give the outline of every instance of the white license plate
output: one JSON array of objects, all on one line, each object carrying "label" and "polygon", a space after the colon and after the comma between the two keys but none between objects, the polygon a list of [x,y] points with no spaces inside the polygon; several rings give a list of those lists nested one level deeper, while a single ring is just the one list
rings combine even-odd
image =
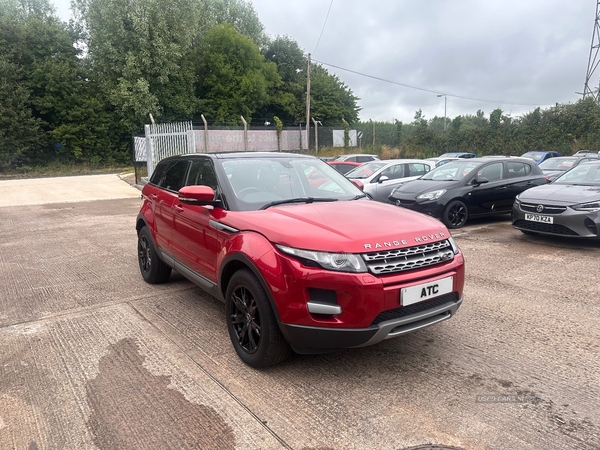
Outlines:
[{"label": "white license plate", "polygon": [[537,222],[553,224],[553,217],[549,216],[540,215],[534,214],[527,214],[526,212],[525,216],[525,220],[530,221]]},{"label": "white license plate", "polygon": [[401,289],[401,297],[400,302],[402,306],[406,306],[423,301],[449,293],[453,291],[453,277],[448,277],[442,279]]}]

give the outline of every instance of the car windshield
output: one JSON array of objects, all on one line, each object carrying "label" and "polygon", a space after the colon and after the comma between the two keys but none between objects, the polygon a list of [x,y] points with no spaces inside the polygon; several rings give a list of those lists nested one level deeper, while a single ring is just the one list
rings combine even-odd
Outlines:
[{"label": "car windshield", "polygon": [[242,210],[256,210],[279,204],[310,203],[324,201],[349,200],[365,196],[360,189],[329,165],[317,158],[307,158],[257,157],[255,158],[231,159],[221,160],[221,164],[227,176],[228,181],[237,201],[238,208]]},{"label": "car windshield", "polygon": [[372,175],[387,164],[386,162],[378,161],[376,162],[372,162],[366,163],[350,171],[345,176],[350,179],[366,179]]},{"label": "car windshield", "polygon": [[579,158],[552,158],[540,163],[539,167],[544,170],[558,170],[565,171],[570,169],[574,166],[578,159]]},{"label": "car windshield", "polygon": [[600,164],[587,164],[583,163],[568,171],[555,180],[553,184],[587,185],[592,186],[600,186]]},{"label": "car windshield", "polygon": [[544,157],[544,153],[542,152],[528,152],[524,154],[523,153],[522,157],[533,159],[535,161],[539,161]]},{"label": "car windshield", "polygon": [[456,161],[451,161],[441,166],[437,167],[421,177],[422,180],[451,181],[457,181],[461,180],[482,164],[480,161],[466,160],[454,160]]}]

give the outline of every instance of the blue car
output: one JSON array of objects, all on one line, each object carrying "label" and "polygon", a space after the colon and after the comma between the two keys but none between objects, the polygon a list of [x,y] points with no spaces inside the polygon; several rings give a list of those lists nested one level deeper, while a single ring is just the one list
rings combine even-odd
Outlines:
[{"label": "blue car", "polygon": [[534,160],[538,165],[543,162],[551,158],[556,157],[560,157],[561,153],[554,151],[531,151],[524,153],[521,157],[529,158]]}]

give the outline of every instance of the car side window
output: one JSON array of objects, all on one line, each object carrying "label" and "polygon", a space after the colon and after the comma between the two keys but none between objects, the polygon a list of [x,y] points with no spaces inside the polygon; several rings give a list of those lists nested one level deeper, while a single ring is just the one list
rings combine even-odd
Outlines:
[{"label": "car side window", "polygon": [[169,164],[166,162],[160,162],[155,168],[149,181],[149,183],[157,186],[161,183],[160,182],[164,177],[165,173],[169,167]]},{"label": "car side window", "polygon": [[174,191],[179,191],[185,184],[186,176],[188,169],[189,161],[185,160],[180,160],[168,168],[159,183],[159,187],[169,190]]},{"label": "car side window", "polygon": [[531,173],[531,167],[527,164],[520,162],[507,162],[507,166],[508,178],[514,178],[526,176]]},{"label": "car side window", "polygon": [[501,180],[503,177],[503,165],[502,161],[497,163],[489,164],[481,169],[478,173],[478,177],[482,177],[487,178],[490,182],[495,181]]},{"label": "car side window", "polygon": [[405,176],[404,173],[404,164],[395,164],[383,170],[379,178],[381,178],[381,176],[387,176],[389,180],[394,179],[402,178]]},{"label": "car side window", "polygon": [[217,190],[217,180],[214,168],[209,160],[205,159],[206,160],[193,161],[190,170],[187,180],[186,186],[193,185],[210,186],[213,190]]},{"label": "car side window", "polygon": [[428,165],[420,163],[411,163],[409,164],[408,165],[408,176],[418,176],[423,175],[428,172],[430,168]]},{"label": "car side window", "polygon": [[358,156],[353,159],[353,161],[358,162],[368,162],[373,160],[373,158],[368,156]]}]

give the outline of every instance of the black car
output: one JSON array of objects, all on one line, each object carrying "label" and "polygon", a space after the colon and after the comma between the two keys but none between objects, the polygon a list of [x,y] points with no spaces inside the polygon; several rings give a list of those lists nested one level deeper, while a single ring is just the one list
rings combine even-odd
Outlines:
[{"label": "black car", "polygon": [[390,202],[406,208],[424,213],[439,219],[449,228],[460,228],[467,222],[468,218],[495,214],[510,213],[516,196],[527,189],[547,183],[548,179],[534,161],[528,158],[505,157],[501,158],[485,158],[452,161],[429,172],[418,179],[397,187],[388,198]]}]

